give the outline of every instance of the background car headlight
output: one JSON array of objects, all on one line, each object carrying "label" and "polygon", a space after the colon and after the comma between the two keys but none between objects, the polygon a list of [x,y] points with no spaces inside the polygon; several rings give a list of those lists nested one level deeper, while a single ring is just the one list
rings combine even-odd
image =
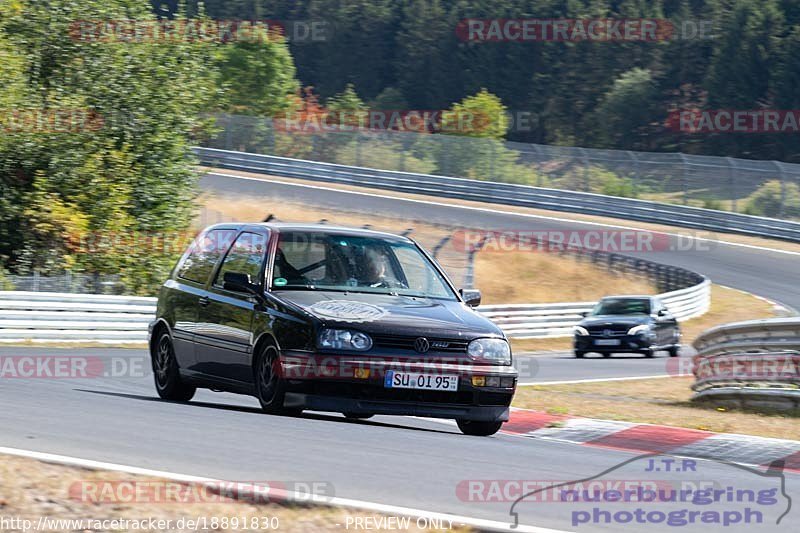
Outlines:
[{"label": "background car headlight", "polygon": [[467,351],[470,358],[477,361],[505,365],[511,364],[511,351],[507,341],[500,339],[480,338],[469,343]]},{"label": "background car headlight", "polygon": [[363,351],[369,350],[372,346],[372,340],[370,336],[364,333],[350,330],[328,329],[323,329],[319,335],[319,346],[322,348]]},{"label": "background car headlight", "polygon": [[629,335],[635,335],[650,336],[654,334],[649,325],[645,324],[641,325],[635,326],[629,329],[627,333]]},{"label": "background car headlight", "polygon": [[588,330],[585,328],[581,326],[574,326],[574,331],[575,335],[582,336],[588,336],[589,334]]}]

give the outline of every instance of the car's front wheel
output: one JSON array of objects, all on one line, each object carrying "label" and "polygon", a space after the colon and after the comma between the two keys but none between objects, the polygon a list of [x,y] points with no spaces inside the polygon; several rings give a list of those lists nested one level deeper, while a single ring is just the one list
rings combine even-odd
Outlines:
[{"label": "car's front wheel", "polygon": [[469,420],[457,420],[457,424],[462,433],[466,435],[479,436],[489,436],[497,433],[504,422],[471,421]]},{"label": "car's front wheel", "polygon": [[177,363],[171,338],[168,332],[164,331],[158,339],[151,354],[155,386],[159,396],[164,399],[176,401],[189,401],[195,394],[197,388],[182,383],[180,377]]},{"label": "car's front wheel", "polygon": [[573,355],[577,358],[583,358],[585,354],[585,352],[576,350]]},{"label": "car's front wheel", "polygon": [[280,361],[278,351],[275,346],[266,346],[259,355],[255,367],[255,376],[257,396],[263,411],[272,414],[297,414],[300,410],[292,410],[284,408],[284,401],[286,384],[281,375]]},{"label": "car's front wheel", "polygon": [[670,357],[676,357],[679,355],[680,345],[674,345],[668,349],[668,353]]}]

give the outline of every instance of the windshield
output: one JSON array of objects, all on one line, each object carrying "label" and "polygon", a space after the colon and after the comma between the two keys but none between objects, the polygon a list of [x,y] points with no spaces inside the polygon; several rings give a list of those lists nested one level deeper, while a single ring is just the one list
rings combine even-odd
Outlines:
[{"label": "windshield", "polygon": [[641,314],[650,315],[650,300],[645,298],[616,298],[614,299],[602,299],[594,308],[591,315],[622,315]]},{"label": "windshield", "polygon": [[346,292],[361,292],[456,300],[455,296],[441,275],[413,243],[372,237],[333,234],[318,232],[288,232],[280,234],[275,257],[271,287],[276,290],[322,290]]}]

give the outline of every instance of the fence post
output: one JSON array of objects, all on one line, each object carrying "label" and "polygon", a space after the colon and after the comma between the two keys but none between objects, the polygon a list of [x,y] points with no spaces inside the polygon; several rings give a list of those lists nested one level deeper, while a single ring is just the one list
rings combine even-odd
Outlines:
[{"label": "fence post", "polygon": [[581,160],[583,163],[583,174],[584,188],[584,192],[591,192],[590,188],[589,177],[589,171],[588,160],[585,154],[585,149],[579,148],[581,155]]},{"label": "fence post", "polygon": [[731,200],[731,207],[733,212],[736,213],[737,211],[737,203],[735,187],[735,176],[734,172],[739,169],[735,162],[731,157],[726,157],[725,159],[728,165],[729,187],[730,194]]},{"label": "fence post", "polygon": [[781,196],[779,209],[778,218],[784,218],[785,214],[786,196],[786,187],[785,172],[782,164],[778,161],[773,161],[773,163],[778,169],[780,177],[780,182]]},{"label": "fence post", "polygon": [[634,198],[638,198],[637,188],[639,176],[640,168],[640,162],[636,154],[632,151],[628,151],[627,153],[634,163],[634,170],[632,182],[632,195]]},{"label": "fence post", "polygon": [[682,163],[682,181],[683,201],[683,205],[687,205],[688,201],[688,178],[687,174],[688,170],[688,163],[685,154],[679,153]]}]

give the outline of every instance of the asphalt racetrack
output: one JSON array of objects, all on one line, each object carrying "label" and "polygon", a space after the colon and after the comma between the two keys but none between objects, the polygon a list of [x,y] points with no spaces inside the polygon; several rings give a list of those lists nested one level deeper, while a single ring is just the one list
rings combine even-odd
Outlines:
[{"label": "asphalt racetrack", "polygon": [[[593,478],[608,488],[629,482],[633,486],[697,488],[699,483],[712,483],[722,497],[714,501],[553,501],[553,495],[531,494],[513,508],[521,524],[567,531],[794,531],[800,529],[800,511],[791,507],[791,498],[800,503],[800,476],[790,472],[765,477],[763,471],[709,461],[667,468],[655,457],[638,457],[630,452],[503,434],[487,438],[462,436],[453,423],[404,417],[380,417],[355,423],[335,414],[306,413],[296,418],[262,415],[254,398],[201,390],[188,405],[157,399],[145,350],[4,348],[0,355],[87,355],[128,361],[142,371],[80,379],[3,379],[0,383],[0,446],[25,449],[185,474],[246,482],[324,482],[340,497],[496,521],[499,527],[513,523],[512,505],[528,488]],[[482,229],[588,229],[591,225],[503,213],[501,205],[480,211],[381,197],[379,193],[364,195],[264,181],[207,175],[201,181],[202,190],[284,198],[288,201],[388,214],[402,210],[403,214],[431,222]],[[715,282],[743,289],[800,309],[800,272],[797,255],[718,243],[709,249],[642,254],[655,261],[686,267],[705,274]],[[521,359],[529,366],[521,382],[533,382],[663,375],[687,357],[689,351],[673,363],[663,355],[653,360],[627,358],[575,360],[567,353]]]}]

